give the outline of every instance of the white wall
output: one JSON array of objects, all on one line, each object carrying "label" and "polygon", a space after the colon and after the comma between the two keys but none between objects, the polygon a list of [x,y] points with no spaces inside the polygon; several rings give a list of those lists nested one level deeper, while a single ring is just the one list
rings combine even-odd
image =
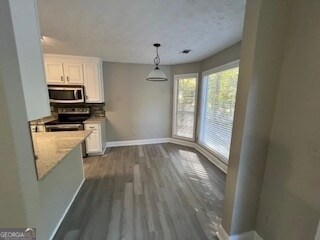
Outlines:
[{"label": "white wall", "polygon": [[166,66],[160,66],[160,69],[165,72],[169,80],[165,82],[155,82],[147,81],[146,78],[149,73],[154,67],[154,65],[118,63],[104,62],[103,68],[106,108],[106,115],[108,119],[107,141],[119,141],[143,139],[162,138],[166,138],[170,136],[170,108],[171,90],[170,92],[171,82],[171,68]]},{"label": "white wall", "polygon": [[11,14],[13,28],[15,37],[14,39],[16,47],[20,70],[20,75],[22,83],[24,96],[28,119],[29,121],[38,119],[51,114],[50,109],[47,85],[45,78],[42,49],[40,41],[39,25],[37,15],[36,1],[32,0],[26,0],[22,2],[19,0],[10,0]]},{"label": "white wall", "polygon": [[320,16],[319,12],[320,6],[320,1],[311,1],[293,0],[292,7],[291,24],[287,41],[279,88],[267,161],[257,225],[258,232],[265,239],[279,240],[288,239],[293,240],[314,239],[320,215],[320,150],[320,69],[319,65],[320,53]]},{"label": "white wall", "polygon": [[239,42],[225,49],[210,57],[206,59],[201,62],[200,71],[203,72],[208,70],[231,62],[240,59],[241,43],[242,42]]},{"label": "white wall", "polygon": [[[0,198],[0,226],[9,228],[26,227],[33,227],[37,228],[37,236],[40,239],[48,239],[59,220],[63,212],[69,204],[72,197],[83,178],[81,153],[78,147],[77,159],[72,152],[69,156],[73,161],[62,162],[47,177],[41,181],[37,181],[35,162],[26,106],[20,69],[22,63],[19,61],[17,48],[11,20],[9,0],[0,0],[0,7],[0,117]],[[27,7],[34,6],[35,1],[31,0],[22,1]],[[57,176],[54,172],[61,174]],[[35,62],[39,62],[38,58]]]},{"label": "white wall", "polygon": [[222,224],[229,235],[241,234],[255,229],[257,215],[259,207],[259,202],[269,143],[269,138],[272,127],[273,117],[276,100],[279,81],[280,77],[283,54],[286,41],[288,21],[290,10],[290,6],[289,1],[267,0],[247,0],[247,4],[241,53],[239,79],[238,83],[236,105],[233,129],[231,148],[226,183],[226,195],[224,205],[224,210],[222,220]]},{"label": "white wall", "polygon": [[40,199],[39,197],[40,204],[38,209],[40,222],[39,223],[39,229],[37,229],[37,237],[40,239],[49,239],[65,211],[67,207],[73,199],[74,195],[84,179],[82,161],[81,146],[79,145],[74,149],[46,176],[38,182],[39,191]]},{"label": "white wall", "polygon": [[0,1],[0,104],[0,174],[1,178],[0,185],[0,193],[1,191],[0,204],[1,211],[0,218],[0,227],[16,227],[37,226],[38,211],[38,193],[33,151],[25,104],[23,89],[20,74],[20,69],[15,42],[10,12],[9,1]]}]

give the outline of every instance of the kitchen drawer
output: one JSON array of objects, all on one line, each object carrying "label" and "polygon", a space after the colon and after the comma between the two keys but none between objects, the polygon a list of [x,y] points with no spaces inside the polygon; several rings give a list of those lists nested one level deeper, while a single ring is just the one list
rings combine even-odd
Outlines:
[{"label": "kitchen drawer", "polygon": [[85,124],[85,129],[87,130],[100,131],[100,124]]}]

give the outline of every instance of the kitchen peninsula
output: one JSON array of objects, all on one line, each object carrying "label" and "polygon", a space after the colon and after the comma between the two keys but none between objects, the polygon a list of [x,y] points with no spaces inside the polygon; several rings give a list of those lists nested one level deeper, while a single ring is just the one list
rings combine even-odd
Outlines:
[{"label": "kitchen peninsula", "polygon": [[[92,132],[90,129],[85,131],[58,132],[42,132],[32,133],[33,145],[36,158],[36,165],[38,177],[39,181],[43,178],[61,162],[68,154],[85,140]],[[82,158],[78,161],[82,162]]]},{"label": "kitchen peninsula", "polygon": [[83,131],[72,131],[50,132],[38,132],[32,133],[32,137],[34,149],[34,153],[36,157],[35,164],[38,177],[38,184],[39,208],[38,206],[39,219],[41,219],[38,224],[37,235],[41,239],[51,239],[63,218],[70,207],[74,199],[81,187],[85,179],[83,168],[83,162],[81,144],[92,132],[92,130],[87,130]]}]

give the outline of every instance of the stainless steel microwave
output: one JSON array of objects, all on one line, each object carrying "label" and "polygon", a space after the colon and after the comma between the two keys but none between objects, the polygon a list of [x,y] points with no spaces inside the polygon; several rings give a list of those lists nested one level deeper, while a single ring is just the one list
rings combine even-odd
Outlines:
[{"label": "stainless steel microwave", "polygon": [[85,101],[84,88],[83,86],[62,86],[48,85],[49,97],[51,103],[84,103]]}]

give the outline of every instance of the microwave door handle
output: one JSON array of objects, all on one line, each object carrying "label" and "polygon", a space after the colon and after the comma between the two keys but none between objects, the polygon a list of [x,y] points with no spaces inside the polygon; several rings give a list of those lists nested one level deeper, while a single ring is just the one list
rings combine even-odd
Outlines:
[{"label": "microwave door handle", "polygon": [[74,94],[75,100],[78,100],[77,94],[77,90],[74,90]]}]

